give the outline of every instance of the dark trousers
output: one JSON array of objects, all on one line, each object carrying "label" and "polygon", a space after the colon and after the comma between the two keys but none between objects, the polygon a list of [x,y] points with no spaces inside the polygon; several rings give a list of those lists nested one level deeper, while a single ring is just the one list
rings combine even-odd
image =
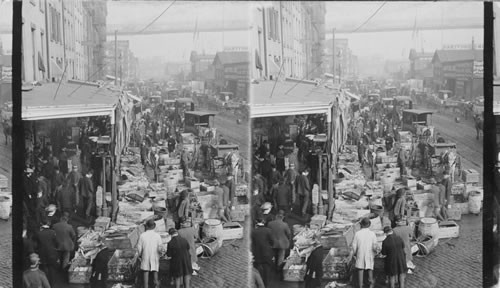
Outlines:
[{"label": "dark trousers", "polygon": [[57,264],[44,264],[40,266],[40,268],[46,275],[50,285],[53,286],[55,282],[57,268]]},{"label": "dark trousers", "polygon": [[254,263],[254,264],[256,268],[259,272],[261,276],[264,283],[265,288],[269,287],[271,272],[272,267],[270,266],[273,264],[266,262],[262,263]]},{"label": "dark trousers", "polygon": [[285,213],[285,215],[289,214],[290,210],[290,206],[288,205],[278,205],[278,211],[281,210],[283,210]]}]

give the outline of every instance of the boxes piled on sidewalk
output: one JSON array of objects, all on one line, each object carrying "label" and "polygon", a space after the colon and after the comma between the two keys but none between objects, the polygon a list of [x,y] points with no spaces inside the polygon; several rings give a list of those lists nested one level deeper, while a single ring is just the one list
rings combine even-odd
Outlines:
[{"label": "boxes piled on sidewalk", "polygon": [[[209,180],[207,176],[200,173],[191,173],[191,177],[184,177],[183,172],[180,168],[180,158],[174,155],[162,160],[166,165],[160,166],[156,181],[152,182],[145,175],[144,168],[139,162],[139,155],[127,154],[122,158],[121,169],[122,180],[117,182],[119,192],[118,211],[115,224],[111,222],[111,218],[105,216],[97,218],[92,230],[81,229],[79,236],[79,250],[68,273],[70,283],[88,284],[92,273],[90,262],[102,249],[107,248],[115,252],[108,263],[108,280],[115,282],[127,282],[135,279],[139,261],[136,246],[140,236],[145,230],[143,223],[152,218],[156,224],[155,230],[161,235],[165,235],[169,229],[175,227],[173,212],[177,206],[176,202],[181,192],[189,189],[188,196],[190,200],[190,208],[192,222],[204,223],[206,219],[217,218],[217,196],[213,192],[215,188],[215,180]],[[248,197],[248,185],[240,183],[236,188],[231,215],[234,216],[233,221],[244,221],[249,212]],[[243,239],[243,226],[237,222],[232,222],[220,227],[220,244],[224,240]],[[129,149],[130,152],[138,149]],[[112,200],[108,197],[107,202]]]}]

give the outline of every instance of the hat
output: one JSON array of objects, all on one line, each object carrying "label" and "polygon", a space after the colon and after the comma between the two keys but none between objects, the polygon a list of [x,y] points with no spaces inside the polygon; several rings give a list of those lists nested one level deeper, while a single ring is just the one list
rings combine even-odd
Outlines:
[{"label": "hat", "polygon": [[40,259],[37,253],[31,253],[29,256],[30,264],[32,267],[38,265],[38,264],[40,260]]},{"label": "hat", "polygon": [[261,209],[265,210],[269,210],[272,209],[272,204],[269,202],[265,202],[261,207]]},{"label": "hat", "polygon": [[147,230],[151,230],[155,228],[156,226],[156,224],[154,220],[153,219],[149,219],[145,224],[145,226]]},{"label": "hat", "polygon": [[55,212],[57,209],[56,205],[52,204],[48,205],[45,210],[48,212]]},{"label": "hat", "polygon": [[392,230],[393,229],[389,226],[385,226],[383,230],[386,234],[391,232]]},{"label": "hat", "polygon": [[371,222],[369,218],[366,217],[362,219],[360,223],[361,225],[361,227],[365,228],[370,226],[371,224]]}]

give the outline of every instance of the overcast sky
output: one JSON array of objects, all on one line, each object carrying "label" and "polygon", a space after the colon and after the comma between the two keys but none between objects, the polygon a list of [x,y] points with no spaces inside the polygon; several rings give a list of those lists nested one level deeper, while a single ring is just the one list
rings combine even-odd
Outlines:
[{"label": "overcast sky", "polygon": [[[214,53],[228,46],[248,47],[248,33],[244,31],[229,31],[227,32],[215,32],[201,33],[195,38],[193,32],[134,36],[128,35],[118,36],[118,40],[130,40],[131,51],[139,58],[144,58],[160,56],[169,61],[182,62],[188,62],[191,50],[205,51],[207,53]],[[249,22],[248,2],[189,2],[177,1],[146,31],[158,29],[162,27],[179,26],[188,28],[201,27],[205,25],[220,25],[224,27]],[[119,2],[108,2],[108,16],[107,21],[108,29],[112,30],[117,27],[131,31],[140,31],[145,27],[172,3],[172,1],[153,1],[139,2],[135,1]],[[115,36],[108,36],[108,40],[113,40]]]},{"label": "overcast sky", "polygon": [[[409,31],[336,34],[336,38],[347,38],[354,54],[363,57],[374,55],[378,55],[388,59],[407,58],[411,48],[415,48],[419,51],[423,49],[427,52],[433,52],[437,49],[441,49],[442,45],[457,44],[470,44],[474,38],[475,43],[483,44],[483,29],[461,29],[459,30],[443,30],[439,31],[425,30],[415,32]],[[404,26],[411,27],[426,24],[455,23],[483,23],[484,7],[482,2],[450,2],[446,3],[426,2],[387,2],[360,30],[364,27],[397,27]],[[360,27],[384,2],[327,2],[326,26],[346,31],[353,31]],[[326,37],[331,39],[331,31]]]}]

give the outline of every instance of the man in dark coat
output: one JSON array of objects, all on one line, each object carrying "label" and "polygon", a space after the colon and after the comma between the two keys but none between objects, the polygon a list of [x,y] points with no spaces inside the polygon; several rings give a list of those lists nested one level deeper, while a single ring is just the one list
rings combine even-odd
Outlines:
[{"label": "man in dark coat", "polygon": [[181,280],[183,280],[184,286],[185,288],[189,288],[190,284],[191,276],[193,272],[190,253],[189,254],[190,248],[188,242],[183,238],[179,236],[177,230],[171,227],[168,232],[172,238],[168,245],[167,252],[167,256],[171,257],[170,264],[170,272],[172,277],[175,278],[176,288],[180,288]]},{"label": "man in dark coat", "polygon": [[55,167],[53,177],[51,182],[52,188],[51,186],[52,194],[51,198],[55,198],[56,192],[57,189],[62,188],[63,183],[64,185],[65,178],[63,174],[60,171],[59,167]]},{"label": "man in dark coat", "polygon": [[256,228],[251,233],[252,252],[254,256],[254,266],[256,267],[263,279],[265,287],[269,287],[271,266],[274,253],[272,248],[274,243],[273,242],[272,230],[269,228],[264,226],[264,219],[258,219]]},{"label": "man in dark coat", "polygon": [[290,186],[285,183],[283,179],[281,179],[273,195],[275,207],[279,210],[283,210],[285,214],[289,213],[290,209],[291,201],[291,191]]},{"label": "man in dark coat", "polygon": [[307,212],[309,207],[311,194],[311,187],[308,176],[310,171],[309,167],[307,169],[303,171],[301,175],[298,176],[296,180],[297,182],[297,193],[299,197],[301,213],[301,215],[305,215]]},{"label": "man in dark coat", "polygon": [[59,264],[57,245],[58,245],[56,235],[54,230],[50,229],[48,221],[44,220],[42,224],[41,230],[38,234],[37,238],[38,246],[38,252],[40,253],[40,257],[42,265],[42,269],[48,277],[50,285],[53,285],[55,279],[54,279],[58,264]]},{"label": "man in dark coat", "polygon": [[65,270],[69,267],[70,255],[74,251],[76,239],[76,234],[72,226],[68,224],[69,217],[69,213],[66,211],[59,222],[53,225],[53,230],[55,231],[57,243],[58,245],[58,249],[60,253],[61,269]]},{"label": "man in dark coat", "polygon": [[81,174],[78,170],[78,166],[74,165],[71,172],[68,174],[69,186],[69,190],[73,196],[74,194],[75,196],[75,205],[78,206],[79,204],[80,198],[79,183],[81,178]]},{"label": "man in dark coat", "polygon": [[309,257],[306,264],[305,287],[308,288],[320,288],[321,280],[323,276],[323,268],[322,264],[323,260],[323,248],[320,243],[315,243],[316,246]]},{"label": "man in dark coat", "polygon": [[396,277],[398,278],[399,286],[401,288],[405,288],[405,278],[407,270],[407,266],[405,254],[405,245],[402,239],[394,234],[390,226],[384,227],[384,232],[387,236],[385,240],[383,241],[381,254],[386,256],[384,260],[384,270],[386,274],[390,280],[390,287],[395,288]]},{"label": "man in dark coat", "polygon": [[79,189],[83,203],[83,213],[84,211],[86,217],[90,217],[90,213],[93,205],[93,202],[95,198],[95,194],[93,182],[92,183],[93,170],[89,170],[86,174],[85,177],[81,178],[79,185]]},{"label": "man in dark coat", "polygon": [[276,220],[269,222],[267,226],[272,231],[273,241],[273,248],[275,253],[274,256],[275,260],[276,270],[281,272],[282,271],[285,255],[286,250],[289,248],[290,244],[291,234],[290,227],[283,220],[285,214],[283,210],[279,210]]},{"label": "man in dark coat", "polygon": [[297,175],[297,171],[294,163],[290,163],[289,165],[289,169],[285,172],[285,185],[286,183],[289,187],[291,192],[291,203],[295,203],[296,197],[295,192],[296,188],[295,186]]},{"label": "man in dark coat", "polygon": [[283,149],[284,147],[281,143],[278,147],[278,151],[276,153],[276,163],[277,169],[282,175],[285,171],[285,153]]},{"label": "man in dark coat", "polygon": [[365,157],[366,148],[362,139],[359,140],[358,149],[358,159],[361,165],[362,166],[363,166]]}]

